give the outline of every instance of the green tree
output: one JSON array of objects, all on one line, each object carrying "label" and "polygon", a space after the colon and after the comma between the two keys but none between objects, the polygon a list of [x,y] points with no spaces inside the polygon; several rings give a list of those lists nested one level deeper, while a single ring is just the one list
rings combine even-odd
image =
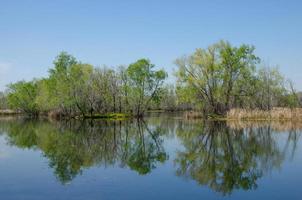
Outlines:
[{"label": "green tree", "polygon": [[0,109],[7,109],[8,108],[7,95],[5,92],[0,92]]},{"label": "green tree", "polygon": [[225,114],[228,109],[236,103],[236,98],[235,97],[238,92],[243,93],[239,95],[245,95],[246,91],[239,91],[240,86],[248,84],[247,80],[251,80],[255,71],[255,65],[259,62],[259,58],[254,55],[254,47],[246,45],[242,45],[238,47],[233,47],[227,42],[222,41],[205,49],[197,49],[193,54],[188,57],[183,57],[176,60],[176,64],[178,67],[177,78],[178,76],[178,85],[190,89],[192,92],[192,98],[196,98],[202,102],[203,109],[206,109],[206,113],[222,115]]},{"label": "green tree", "polygon": [[49,72],[49,80],[48,82],[49,94],[55,108],[60,110],[60,112],[68,114],[71,114],[74,99],[71,93],[70,84],[70,72],[71,66],[75,65],[78,63],[76,59],[71,55],[70,55],[65,52],[61,52],[57,57],[53,63],[54,63],[54,68],[50,69]]},{"label": "green tree", "polygon": [[161,86],[162,88],[163,82],[167,76],[166,71],[162,70],[155,71],[154,69],[155,65],[151,64],[149,60],[145,59],[140,59],[134,63],[130,64],[127,69],[127,73],[129,78],[130,92],[129,96],[131,99],[131,103],[132,109],[135,115],[139,117],[142,117],[152,100],[158,97]]},{"label": "green tree", "polygon": [[14,109],[21,110],[30,115],[37,115],[39,111],[38,108],[36,101],[37,91],[38,85],[38,81],[34,80],[29,82],[24,81],[20,81],[16,83],[8,85],[9,89],[8,97],[9,106]]},{"label": "green tree", "polygon": [[165,84],[160,91],[158,101],[153,102],[158,106],[159,109],[167,111],[175,111],[177,108],[177,98],[174,86],[173,84]]},{"label": "green tree", "polygon": [[90,81],[93,71],[93,66],[86,64],[81,63],[77,61],[74,57],[70,55],[65,52],[61,52],[58,56],[54,62],[54,68],[49,70],[50,75],[48,79],[43,79],[39,87],[39,94],[37,98],[37,103],[39,104],[39,108],[46,111],[53,110],[58,110],[63,114],[71,116],[81,113],[82,116],[89,112],[92,112],[91,104],[89,96],[90,90]]},{"label": "green tree", "polygon": [[286,90],[284,82],[284,78],[279,71],[278,68],[263,67],[258,70],[257,83],[254,85],[257,87],[257,91],[256,96],[258,99],[255,100],[258,102],[258,107],[265,110],[270,110],[274,107],[280,105],[280,103],[286,92]]},{"label": "green tree", "polygon": [[99,113],[116,112],[117,110],[118,104],[120,107],[121,101],[120,103],[121,99],[120,95],[121,95],[119,79],[118,74],[113,70],[105,67],[103,68],[96,68],[93,75],[93,87],[95,91],[97,103],[96,105],[96,109]]}]

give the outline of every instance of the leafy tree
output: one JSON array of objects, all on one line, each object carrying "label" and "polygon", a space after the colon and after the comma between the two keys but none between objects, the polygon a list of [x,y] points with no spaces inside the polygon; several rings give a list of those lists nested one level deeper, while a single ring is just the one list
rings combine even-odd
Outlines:
[{"label": "leafy tree", "polygon": [[173,111],[177,110],[177,98],[175,90],[174,85],[170,84],[167,84],[163,86],[159,92],[159,97],[154,101],[153,102],[154,106],[151,108],[167,111]]},{"label": "leafy tree", "polygon": [[8,108],[7,95],[5,92],[0,92],[0,109],[7,109]]},{"label": "leafy tree", "polygon": [[28,82],[24,81],[20,81],[16,83],[8,85],[9,88],[8,101],[11,108],[24,111],[26,113],[32,115],[37,115],[38,113],[38,107],[36,101],[38,82],[36,80]]},{"label": "leafy tree", "polygon": [[57,57],[53,63],[54,63],[54,68],[49,70],[49,77],[48,86],[50,93],[50,99],[51,97],[55,108],[59,108],[63,113],[70,113],[73,108],[72,107],[73,99],[74,101],[70,88],[70,72],[71,66],[75,65],[78,63],[76,59],[71,55],[70,55],[65,52],[61,52]]},{"label": "leafy tree", "polygon": [[272,107],[280,105],[281,98],[285,95],[286,91],[284,84],[284,77],[282,76],[277,68],[263,67],[259,69],[257,78],[257,82],[255,85],[257,88],[257,92],[256,94],[258,105],[261,109],[268,110],[272,109]]},{"label": "leafy tree", "polygon": [[[89,89],[90,80],[93,70],[93,66],[87,64],[83,64],[79,62],[72,56],[64,52],[61,52],[54,62],[54,68],[49,70],[50,75],[49,78],[42,81],[39,88],[39,94],[37,98],[37,101],[40,106],[41,110],[50,110],[55,109],[60,110],[63,114],[74,115],[79,112],[84,116],[87,112],[92,110],[89,100]],[[45,107],[45,102],[49,102],[46,105],[49,105]]]},{"label": "leafy tree", "polygon": [[123,107],[123,112],[129,112],[130,107],[129,102],[129,90],[130,92],[129,78],[127,74],[127,70],[125,66],[119,66],[118,71],[120,82],[120,110],[121,112]]},{"label": "leafy tree", "polygon": [[163,84],[163,82],[167,76],[166,71],[162,70],[155,71],[154,69],[155,65],[151,64],[149,60],[145,59],[140,59],[134,63],[130,64],[127,70],[127,74],[129,78],[130,93],[129,96],[131,99],[131,103],[132,109],[136,116],[141,117],[144,113],[153,99],[157,98],[159,94],[158,93]]},{"label": "leafy tree", "polygon": [[99,112],[99,113],[116,112],[118,106],[118,102],[121,101],[120,96],[120,84],[118,81],[118,74],[113,70],[112,70],[105,67],[103,68],[99,68],[95,69],[93,76],[93,83],[96,94],[97,103],[96,108]]},{"label": "leafy tree", "polygon": [[245,93],[245,91],[238,91],[241,86],[247,84],[247,81],[251,79],[254,73],[256,64],[259,62],[259,58],[254,55],[254,47],[246,45],[242,45],[238,47],[233,47],[227,42],[222,41],[205,49],[197,49],[193,54],[188,57],[183,57],[176,60],[176,65],[178,66],[178,70],[177,74],[179,85],[181,85],[189,90],[193,91],[193,98],[196,98],[203,102],[203,109],[207,109],[207,113],[211,113],[221,115],[225,114],[228,109],[234,104],[236,99],[235,96],[238,92]]},{"label": "leafy tree", "polygon": [[257,108],[269,110],[276,106],[293,107],[301,106],[300,94],[294,90],[292,82],[286,88],[284,78],[276,68],[263,67],[256,71],[256,67],[260,60],[254,53],[254,47],[246,45],[235,47],[226,42],[222,41],[205,49],[197,49],[192,55],[175,60],[179,70],[176,74],[178,78],[176,85],[163,85],[168,74],[163,70],[155,70],[155,65],[146,59],[141,59],[131,64],[127,67],[122,66],[117,69],[104,67],[100,68],[78,61],[71,55],[62,51],[53,62],[54,66],[49,71],[49,76],[39,81],[35,80],[27,82],[22,81],[9,85],[9,95],[0,96],[0,107],[5,108],[8,104],[14,109],[18,109],[30,114],[47,114],[58,117],[96,117],[100,114],[107,114],[113,112],[128,113],[141,118],[148,109],[156,109],[171,110],[182,109],[186,110],[195,109],[203,112],[205,116],[218,115],[225,115],[230,108]]},{"label": "leafy tree", "polygon": [[93,71],[93,67],[91,65],[87,64],[78,64],[74,65],[71,65],[68,79],[69,78],[70,91],[73,101],[71,101],[71,105],[72,107],[76,107],[76,111],[79,110],[82,115],[84,115],[89,112],[92,113],[93,109],[90,104],[88,100],[89,94],[89,80],[91,76]]}]

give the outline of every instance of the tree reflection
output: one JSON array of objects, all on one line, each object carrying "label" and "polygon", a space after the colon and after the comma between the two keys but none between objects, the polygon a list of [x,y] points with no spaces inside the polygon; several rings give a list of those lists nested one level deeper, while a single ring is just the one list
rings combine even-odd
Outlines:
[{"label": "tree reflection", "polygon": [[[229,194],[235,189],[242,189],[247,190],[257,188],[257,180],[266,172],[270,171],[275,168],[279,168],[285,158],[285,153],[290,146],[295,147],[297,140],[297,132],[289,132],[288,140],[285,146],[281,147],[278,143],[269,125],[256,128],[236,129],[228,128],[224,122],[211,122],[207,123],[181,123],[177,130],[177,134],[184,146],[184,150],[178,152],[175,161],[177,168],[177,175],[189,178],[195,180],[202,185],[207,185],[214,190],[223,194]],[[295,148],[291,150],[294,152]]]},{"label": "tree reflection", "polygon": [[127,167],[138,172],[140,174],[146,174],[156,167],[157,163],[166,161],[168,157],[162,145],[163,140],[162,137],[164,133],[159,126],[149,126],[142,121],[78,121],[58,122],[50,123],[46,121],[19,120],[8,122],[0,122],[0,129],[8,135],[9,144],[17,146],[21,148],[37,149],[41,150],[43,154],[49,161],[49,166],[54,169],[54,173],[63,184],[69,182],[86,168],[96,165],[107,166],[118,165],[121,167]]},{"label": "tree reflection", "polygon": [[[130,143],[129,152],[129,159],[127,159],[127,163],[130,168],[136,171],[140,174],[146,174],[156,167],[157,162],[163,162],[167,159],[167,155],[164,150],[162,145],[162,141],[159,136],[164,134],[161,129],[157,127],[153,130],[149,129],[145,122],[141,122],[143,123],[139,123],[136,129],[138,132],[137,137]],[[149,134],[144,134],[144,127],[147,132]]]},{"label": "tree reflection", "polygon": [[238,189],[248,190],[257,188],[257,182],[260,177],[274,169],[279,169],[286,158],[293,158],[301,132],[297,128],[297,124],[281,124],[267,123],[263,124],[247,123],[206,122],[177,120],[169,117],[156,117],[147,119],[147,122],[134,120],[126,121],[73,121],[55,122],[21,119],[4,121],[0,119],[0,133],[6,133],[9,144],[21,148],[39,150],[49,160],[49,166],[53,169],[56,176],[63,184],[72,180],[85,169],[94,166],[117,166],[131,169],[142,175],[149,173],[161,163],[165,162],[168,158],[164,145],[164,139],[171,139],[176,136],[182,145],[177,148],[178,150],[173,158],[178,176],[194,180],[200,184],[205,185],[222,194],[229,194]]}]

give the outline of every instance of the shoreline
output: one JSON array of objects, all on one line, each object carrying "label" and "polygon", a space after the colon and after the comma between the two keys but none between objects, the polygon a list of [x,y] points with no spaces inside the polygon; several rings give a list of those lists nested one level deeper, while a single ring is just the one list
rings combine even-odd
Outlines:
[{"label": "shoreline", "polygon": [[[225,116],[213,115],[209,117],[205,117],[201,112],[195,111],[173,111],[155,110],[151,110],[146,113],[148,118],[148,114],[156,114],[154,113],[163,114],[167,114],[176,113],[180,114],[180,118],[192,120],[197,119],[208,121],[253,121],[257,122],[266,121],[291,121],[302,122],[302,108],[278,108],[274,108],[271,110],[247,109],[237,109],[239,108],[229,110]],[[124,113],[110,113],[102,114],[84,115],[68,116],[70,117],[62,116],[52,117],[45,113],[43,113],[36,116],[37,117],[45,117],[53,119],[75,119],[79,120],[92,119],[113,119],[120,120],[138,118],[135,116],[130,114]],[[6,109],[7,110],[0,110],[0,117],[11,116],[36,117],[28,115],[24,112]]]}]

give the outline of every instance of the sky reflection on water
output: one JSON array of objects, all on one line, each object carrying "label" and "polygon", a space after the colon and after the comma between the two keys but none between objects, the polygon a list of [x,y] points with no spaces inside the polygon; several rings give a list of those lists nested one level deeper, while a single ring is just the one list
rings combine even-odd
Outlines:
[{"label": "sky reflection on water", "polygon": [[44,120],[0,119],[0,196],[4,199],[151,199],[197,199],[201,198],[212,199],[265,199],[269,198],[278,199],[300,199],[302,195],[299,185],[302,177],[301,140],[301,126],[292,122],[272,123],[215,122],[189,121],[171,117],[149,117],[144,121],[85,121],[51,122]]}]

